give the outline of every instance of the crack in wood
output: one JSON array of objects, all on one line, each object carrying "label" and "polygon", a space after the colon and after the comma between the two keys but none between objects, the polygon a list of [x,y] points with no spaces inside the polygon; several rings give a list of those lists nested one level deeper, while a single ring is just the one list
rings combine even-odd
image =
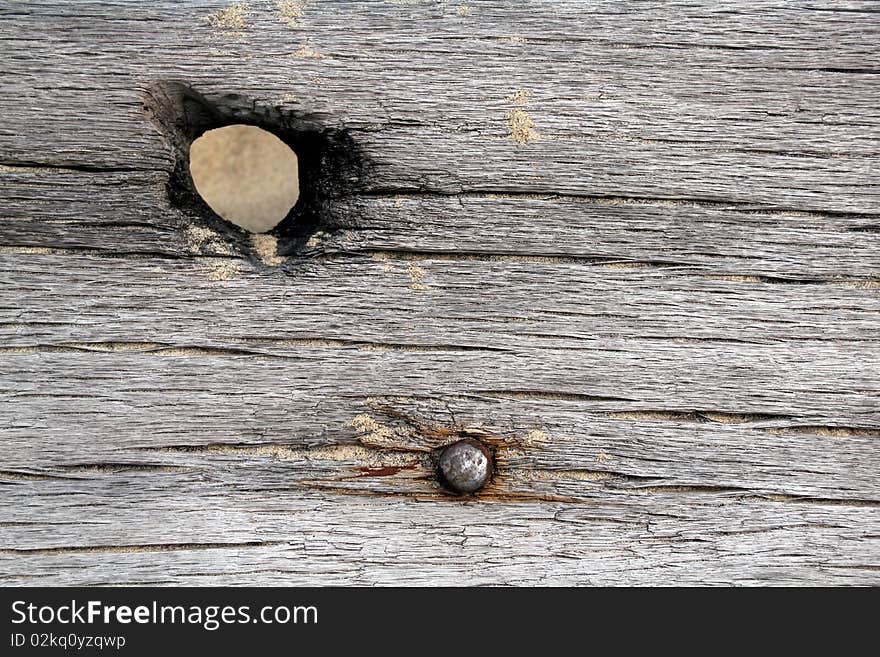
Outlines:
[{"label": "crack in wood", "polygon": [[443,189],[415,188],[390,188],[370,187],[358,191],[357,196],[393,199],[400,198],[440,197],[483,199],[502,199],[551,201],[556,200],[573,200],[608,205],[638,206],[647,205],[722,209],[749,214],[774,215],[796,215],[820,218],[837,217],[879,217],[879,212],[853,212],[815,209],[752,203],[720,198],[712,199],[694,197],[662,196],[626,196],[620,195],[568,193],[550,189],[522,191],[515,189],[489,189],[449,191]]},{"label": "crack in wood", "polygon": [[[283,354],[231,347],[188,345],[176,345],[165,343],[134,343],[104,341],[84,343],[68,343],[32,345],[0,346],[0,353],[26,354],[37,353],[78,353],[82,352],[105,353],[130,352],[154,356],[247,356],[261,358],[283,359],[288,357]],[[417,353],[445,352],[449,353],[464,352],[509,352],[507,348],[475,345],[414,344],[358,340],[316,338],[265,338],[238,338],[233,341],[278,346],[332,348],[354,348],[366,351],[410,352]]]},{"label": "crack in wood", "polygon": [[184,472],[192,470],[193,468],[186,466],[163,464],[139,463],[83,463],[79,464],[65,464],[51,466],[54,471],[81,473],[114,474],[131,472],[142,473],[163,473]]},{"label": "crack in wood", "polygon": [[725,424],[747,424],[779,420],[792,420],[792,416],[781,414],[759,413],[733,413],[716,410],[697,410],[689,411],[658,409],[637,409],[633,410],[602,412],[606,416],[619,419],[627,419],[645,421],[651,421],[655,420],[679,422],[692,422],[696,423],[711,422]]},{"label": "crack in wood", "polygon": [[44,472],[40,472],[13,470],[0,470],[0,478],[13,479],[11,480],[34,481],[57,480],[71,480],[76,478],[62,476]]},{"label": "crack in wood", "polygon": [[173,543],[141,544],[63,546],[36,548],[0,548],[0,554],[9,555],[38,555],[137,553],[186,551],[257,548],[285,545],[288,541],[243,541],[245,542],[213,543]]},{"label": "crack in wood", "polygon": [[408,261],[429,260],[464,262],[506,262],[590,265],[600,267],[604,266],[620,268],[665,268],[694,267],[689,263],[658,260],[649,261],[603,256],[576,256],[549,254],[532,255],[523,253],[494,251],[485,252],[461,250],[456,252],[439,250],[423,251],[408,249],[383,249],[355,248],[322,252],[317,258],[324,260],[329,260],[352,256],[367,255],[376,260],[381,261],[396,259]]}]

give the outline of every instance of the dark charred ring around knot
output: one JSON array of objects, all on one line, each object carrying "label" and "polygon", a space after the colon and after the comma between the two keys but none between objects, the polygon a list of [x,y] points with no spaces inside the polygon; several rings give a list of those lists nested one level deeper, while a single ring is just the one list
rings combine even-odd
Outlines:
[{"label": "dark charred ring around knot", "polygon": [[280,256],[302,256],[310,237],[319,232],[327,233],[346,227],[344,221],[333,212],[334,199],[358,193],[362,188],[366,167],[361,150],[346,129],[325,125],[317,115],[262,105],[238,93],[207,97],[182,82],[162,81],[147,90],[144,97],[144,111],[161,132],[173,153],[174,165],[167,186],[170,204],[184,214],[191,223],[210,228],[243,252],[251,253],[247,231],[223,219],[213,211],[197,192],[189,171],[190,145],[207,131],[236,124],[253,125],[275,135],[297,155],[299,170],[299,198],[285,217],[268,233],[278,239],[277,251]]}]

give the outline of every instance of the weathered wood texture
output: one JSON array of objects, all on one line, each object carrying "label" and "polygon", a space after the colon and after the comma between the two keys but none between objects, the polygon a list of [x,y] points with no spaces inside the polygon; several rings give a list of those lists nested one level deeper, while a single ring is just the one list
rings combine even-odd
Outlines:
[{"label": "weathered wood texture", "polygon": [[[880,12],[872,2],[629,3],[625,2],[254,2],[227,10],[219,2],[54,2],[0,3],[0,195],[0,581],[9,584],[471,584],[880,583],[880,47]],[[327,205],[335,227],[315,235],[301,254],[277,256],[271,238],[255,245],[233,230],[217,230],[170,204],[167,188],[175,153],[143,107],[157,84],[177,80],[210,98],[234,93],[348,132],[369,164],[353,191]],[[430,450],[461,435],[481,436],[495,448],[499,468],[489,488],[470,500],[450,497],[435,484]]]}]

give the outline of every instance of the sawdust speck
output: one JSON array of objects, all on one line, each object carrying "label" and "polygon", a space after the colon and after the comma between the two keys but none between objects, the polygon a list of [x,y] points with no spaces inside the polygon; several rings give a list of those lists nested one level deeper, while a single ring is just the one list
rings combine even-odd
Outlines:
[{"label": "sawdust speck", "polygon": [[74,169],[60,167],[38,166],[26,166],[0,165],[0,171],[9,172],[27,172],[31,173],[38,172],[42,174],[71,173],[77,173]]},{"label": "sawdust speck", "polygon": [[612,473],[588,470],[570,469],[568,470],[533,470],[516,473],[516,478],[527,481],[557,482],[566,481],[582,481],[593,482],[606,480],[615,477]]},{"label": "sawdust speck", "polygon": [[110,342],[95,344],[96,343],[68,342],[65,346],[78,349],[84,349],[93,351],[108,352],[141,351],[151,349],[157,349],[163,346],[159,343],[149,342]]},{"label": "sawdust speck", "polygon": [[532,430],[523,436],[520,442],[521,445],[528,447],[538,447],[547,444],[550,440],[550,435],[546,432],[542,430]]},{"label": "sawdust speck", "polygon": [[458,16],[466,17],[471,15],[472,9],[471,5],[463,4],[457,7],[456,12]]},{"label": "sawdust speck", "polygon": [[250,10],[248,3],[244,2],[237,2],[204,17],[203,20],[209,24],[219,34],[225,36],[236,36],[241,34],[244,30],[248,28],[247,17]]},{"label": "sawdust speck", "polygon": [[598,451],[595,458],[596,462],[604,464],[609,462],[613,459],[610,455],[603,451]]},{"label": "sawdust speck", "polygon": [[308,46],[301,46],[298,50],[294,52],[294,56],[304,58],[323,58],[323,55],[319,52],[313,49]]},{"label": "sawdust speck", "polygon": [[296,1],[288,0],[279,0],[276,4],[277,17],[279,21],[291,27],[296,27],[299,23],[299,19],[303,16],[303,11],[307,3],[306,0],[300,0]]},{"label": "sawdust speck", "polygon": [[187,244],[191,251],[198,254],[203,254],[206,250],[212,255],[232,255],[232,251],[225,242],[221,235],[207,227],[190,225],[186,228],[185,237]]},{"label": "sawdust speck", "polygon": [[284,444],[257,444],[253,445],[231,444],[213,444],[181,448],[180,451],[200,453],[264,456],[288,460],[348,462],[355,462],[359,466],[371,466],[376,467],[413,465],[413,454],[382,451],[356,444],[343,444],[306,447],[300,447]]},{"label": "sawdust speck", "polygon": [[271,266],[278,266],[284,261],[283,257],[279,256],[277,252],[277,238],[271,235],[265,234],[253,234],[251,237],[251,242],[255,252],[261,261],[265,264]]},{"label": "sawdust speck", "polygon": [[750,275],[718,275],[713,277],[714,279],[719,280],[731,281],[740,282],[754,282],[759,283],[764,281],[758,276]]},{"label": "sawdust speck", "polygon": [[848,281],[846,284],[850,285],[858,289],[864,289],[869,290],[880,289],[880,281],[873,280],[867,280],[863,281]]},{"label": "sawdust speck", "polygon": [[220,262],[222,263],[217,263],[210,267],[207,274],[209,279],[215,281],[228,281],[233,279],[240,271],[240,265],[236,262]]},{"label": "sawdust speck", "polygon": [[352,419],[352,426],[363,435],[360,437],[360,441],[365,444],[378,445],[395,445],[399,441],[395,440],[396,433],[394,429],[380,423],[368,414],[361,414]]},{"label": "sawdust speck", "polygon": [[531,92],[526,89],[519,89],[519,90],[507,97],[506,100],[511,103],[515,105],[523,105],[529,102],[531,96]]},{"label": "sawdust speck", "polygon": [[540,138],[542,136],[535,130],[535,126],[530,116],[525,110],[517,107],[509,111],[506,116],[509,135],[513,140],[520,144],[524,144],[531,140]]},{"label": "sawdust speck", "polygon": [[407,273],[410,278],[410,288],[414,290],[426,290],[430,287],[424,283],[424,278],[425,274],[423,269],[416,265],[412,264],[407,267]]},{"label": "sawdust speck", "polygon": [[47,247],[36,247],[30,246],[12,247],[0,246],[0,253],[35,254],[51,254],[62,253],[63,251],[54,249]]}]

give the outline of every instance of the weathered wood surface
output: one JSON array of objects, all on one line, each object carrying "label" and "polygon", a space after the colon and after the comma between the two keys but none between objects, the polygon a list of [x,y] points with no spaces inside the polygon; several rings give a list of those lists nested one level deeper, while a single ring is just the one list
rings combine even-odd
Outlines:
[{"label": "weathered wood surface", "polygon": [[[0,4],[0,199],[0,581],[7,584],[469,584],[880,583],[880,75],[880,14],[871,2],[621,3],[254,2],[225,14],[217,2],[55,2]],[[354,190],[329,204],[334,228],[313,236],[304,252],[284,257],[171,206],[167,190],[175,154],[143,106],[157,84],[179,81],[210,98],[236,92],[262,106],[304,113],[323,126],[346,130],[369,162]],[[499,469],[490,487],[472,499],[455,499],[438,488],[430,451],[458,435],[478,435],[495,447]]]}]

